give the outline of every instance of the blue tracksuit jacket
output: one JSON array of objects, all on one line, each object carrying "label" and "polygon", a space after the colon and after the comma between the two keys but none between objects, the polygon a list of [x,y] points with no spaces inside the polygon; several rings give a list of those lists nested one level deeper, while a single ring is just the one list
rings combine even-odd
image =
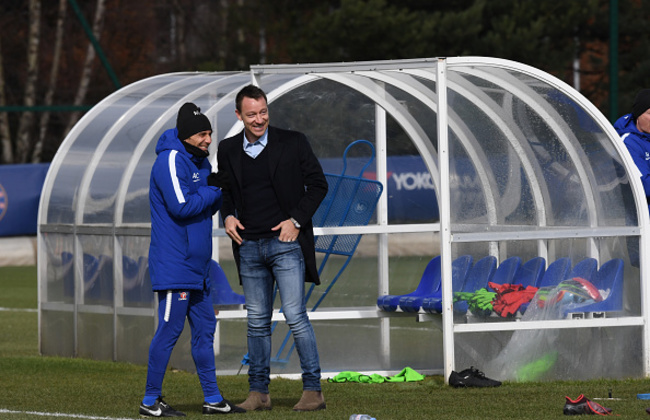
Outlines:
[{"label": "blue tracksuit jacket", "polygon": [[[640,172],[640,176],[646,196],[650,198],[650,134],[639,131],[631,114],[626,114],[618,119],[614,124],[614,128],[621,137],[632,158]],[[650,208],[650,199],[649,201],[649,210]]]},{"label": "blue tracksuit jacket", "polygon": [[222,202],[220,188],[207,186],[207,178],[211,171],[211,166],[207,158],[198,158],[187,152],[178,137],[178,131],[174,128],[164,132],[159,139],[156,148],[157,157],[151,172],[150,184],[151,238],[149,253],[150,272],[153,291],[177,289],[192,290],[203,290],[204,281],[208,276],[209,265],[212,255],[212,215],[218,211]]}]

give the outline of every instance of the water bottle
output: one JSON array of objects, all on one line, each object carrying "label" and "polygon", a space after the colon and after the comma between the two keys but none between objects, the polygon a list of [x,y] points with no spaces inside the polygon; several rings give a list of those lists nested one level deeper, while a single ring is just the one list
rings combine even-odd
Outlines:
[{"label": "water bottle", "polygon": [[367,414],[354,414],[349,417],[349,420],[377,420],[374,418]]}]

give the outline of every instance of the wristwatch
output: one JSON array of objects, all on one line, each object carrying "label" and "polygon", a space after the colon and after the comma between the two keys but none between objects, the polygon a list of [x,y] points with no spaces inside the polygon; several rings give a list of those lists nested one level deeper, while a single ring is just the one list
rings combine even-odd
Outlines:
[{"label": "wristwatch", "polygon": [[297,221],[297,220],[292,217],[291,216],[290,220],[298,230],[299,228],[300,230],[301,226]]}]

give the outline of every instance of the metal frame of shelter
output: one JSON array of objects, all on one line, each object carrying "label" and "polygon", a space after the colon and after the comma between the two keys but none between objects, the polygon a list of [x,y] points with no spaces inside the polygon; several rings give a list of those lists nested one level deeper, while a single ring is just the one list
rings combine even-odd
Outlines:
[{"label": "metal frame of shelter", "polygon": [[[113,264],[109,303],[89,301],[83,290],[83,253],[95,236],[102,238],[114,261],[121,261],[130,237],[149,237],[149,224],[135,215],[142,208],[131,203],[148,199],[148,167],[142,157],[151,152],[159,134],[173,121],[181,103],[209,99],[210,107],[202,111],[211,119],[216,137],[222,139],[243,129],[241,123],[221,116],[223,109],[231,108],[238,89],[251,82],[264,88],[271,104],[288,94],[315,81],[326,80],[360,93],[374,103],[376,176],[386,192],[388,146],[387,121],[390,117],[410,139],[429,171],[439,202],[440,223],[389,223],[388,194],[383,194],[378,202],[376,223],[367,226],[315,228],[315,235],[377,235],[378,295],[390,293],[388,238],[392,234],[425,233],[439,234],[443,299],[443,316],[416,313],[418,321],[431,321],[442,329],[445,379],[456,366],[456,343],[458,335],[535,330],[630,327],[641,330],[641,361],[645,377],[650,373],[650,335],[647,303],[649,271],[642,256],[638,271],[626,266],[633,294],[639,300],[629,312],[603,318],[465,323],[456,321],[453,315],[452,260],[463,249],[480,243],[481,252],[503,259],[515,251],[513,243],[532,245],[532,253],[549,261],[562,256],[562,241],[584,241],[581,256],[604,260],[628,252],[617,241],[638,240],[641,257],[649,248],[647,233],[650,222],[646,199],[631,158],[606,118],[576,90],[547,73],[516,62],[486,57],[454,57],[374,62],[252,66],[249,73],[180,73],[153,77],[122,88],[90,110],[69,134],[53,161],[43,189],[39,214],[39,335],[41,352],[83,355],[94,353],[84,349],[84,313],[111,316],[113,336],[109,358],[122,359],[116,324],[124,317],[143,316],[153,318],[154,307],[127,307],[123,300],[123,276],[121,264]],[[311,313],[312,319],[380,319],[381,354],[390,354],[390,317],[414,315],[382,312],[370,307],[328,309]],[[471,165],[474,193],[479,192],[482,210],[476,214],[458,205],[461,172],[455,164],[459,151]],[[50,288],[60,288],[63,280],[54,258],[61,248],[73,254],[74,295],[55,299]],[[561,174],[575,186],[575,208],[563,216],[556,215],[557,187],[549,182],[548,173]],[[46,330],[51,313],[68,312],[63,322],[72,324],[73,345],[59,350]],[[598,131],[588,145],[578,134],[574,119],[550,103],[548,95],[559,95]],[[548,152],[543,143],[527,140],[542,124],[571,170],[557,164],[557,156],[538,157]],[[477,120],[500,141],[499,166],[516,168],[503,175],[495,168],[494,157],[485,144],[485,133],[477,132]],[[609,186],[588,153],[593,146],[620,172]],[[435,117],[435,132],[424,128],[422,119],[411,110],[416,105]],[[220,319],[244,318],[244,311],[222,311]],[[615,203],[622,195],[633,197],[632,208]],[[532,216],[523,222],[511,219],[522,212]],[[531,117],[537,125],[525,126],[523,114]],[[225,236],[221,229],[215,229],[214,238]],[[416,99],[407,104],[402,95]],[[215,141],[210,155],[217,155]]]}]

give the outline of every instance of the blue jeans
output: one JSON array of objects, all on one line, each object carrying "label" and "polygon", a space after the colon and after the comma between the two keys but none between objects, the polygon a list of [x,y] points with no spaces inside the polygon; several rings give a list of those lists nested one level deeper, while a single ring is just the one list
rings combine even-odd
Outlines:
[{"label": "blue jeans", "polygon": [[278,285],[283,314],[292,333],[302,369],[303,390],[320,391],[321,370],[314,331],[307,315],[304,296],[305,266],[301,248],[297,241],[291,242],[280,242],[278,237],[255,240],[244,240],[240,247],[240,271],[246,303],[248,323],[249,383],[251,391],[267,393],[270,380],[271,334],[274,280]]}]

